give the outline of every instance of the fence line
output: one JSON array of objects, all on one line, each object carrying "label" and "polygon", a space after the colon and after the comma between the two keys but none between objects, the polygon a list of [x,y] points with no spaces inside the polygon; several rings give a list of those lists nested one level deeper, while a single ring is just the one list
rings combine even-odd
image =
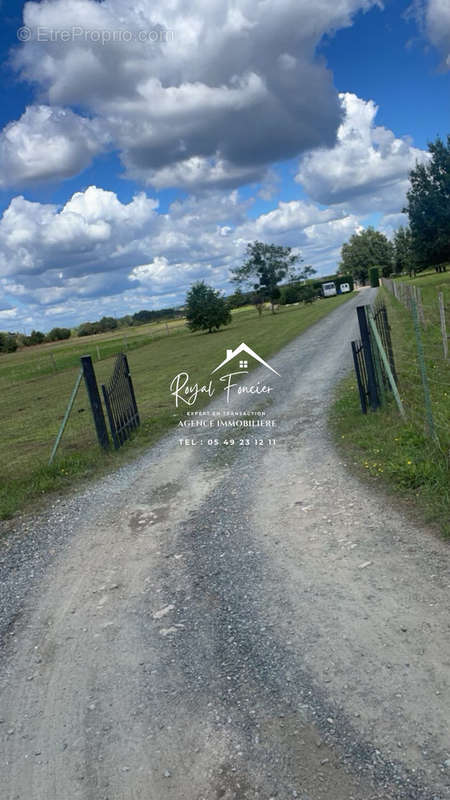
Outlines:
[{"label": "fence line", "polygon": [[[396,314],[387,325],[392,339],[392,357],[389,364],[395,363],[395,381],[407,420],[432,439],[450,456],[450,367],[448,342],[450,296],[445,285],[437,287],[425,286],[421,288],[403,281],[383,278],[382,285],[407,310],[400,320]],[[381,338],[384,323],[379,300],[377,300],[375,313],[378,332]],[[388,345],[383,341],[383,348],[388,356]],[[378,394],[382,402],[382,391]]]},{"label": "fence line", "polygon": [[436,291],[436,294],[432,301],[424,302],[421,289],[414,284],[409,284],[403,281],[396,281],[392,279],[382,278],[381,280],[382,286],[388,290],[403,305],[407,308],[413,317],[413,304],[416,304],[420,324],[424,328],[439,321],[441,334],[442,345],[444,353],[444,357],[448,359],[448,330],[450,326],[449,318],[450,312],[450,305],[446,303],[443,291]]},{"label": "fence line", "polygon": [[51,374],[56,374],[78,366],[81,355],[89,353],[97,363],[113,357],[123,350],[129,351],[144,347],[168,335],[178,334],[183,330],[187,331],[187,324],[184,320],[168,326],[162,325],[144,333],[138,331],[140,326],[135,326],[136,333],[117,335],[115,331],[111,331],[111,337],[95,342],[94,335],[87,337],[72,337],[64,343],[60,342],[60,347],[56,353],[43,351],[32,347],[22,348],[18,353],[24,353],[23,361],[10,365],[7,360],[0,364],[0,387],[9,388],[14,383],[19,384],[25,381]]}]

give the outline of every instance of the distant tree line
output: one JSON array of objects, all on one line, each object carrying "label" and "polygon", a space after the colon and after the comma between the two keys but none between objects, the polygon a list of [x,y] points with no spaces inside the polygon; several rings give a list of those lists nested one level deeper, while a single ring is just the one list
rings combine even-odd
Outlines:
[{"label": "distant tree line", "polygon": [[71,329],[62,327],[55,327],[46,334],[37,330],[33,330],[29,336],[18,332],[0,332],[0,352],[15,352],[18,348],[31,346],[44,343],[67,339],[71,337]]},{"label": "distant tree line", "polygon": [[410,189],[407,194],[407,205],[402,211],[409,216],[409,225],[398,227],[391,241],[382,233],[371,227],[353,235],[342,247],[339,271],[352,274],[354,278],[363,284],[367,283],[369,271],[372,267],[377,267],[383,276],[407,273],[411,276],[431,267],[438,272],[445,272],[450,259],[450,134],[445,143],[438,137],[435,142],[428,145],[430,157],[428,161],[415,167],[410,173]]},{"label": "distant tree line", "polygon": [[119,328],[139,325],[164,319],[173,319],[183,316],[182,310],[178,308],[167,308],[155,310],[142,310],[132,315],[128,315],[118,318],[106,316],[95,322],[85,322],[72,330],[66,327],[54,327],[47,333],[37,330],[32,330],[29,336],[19,332],[0,332],[0,353],[14,352],[19,348],[32,346],[50,342],[66,340],[73,335],[81,337],[115,330]]},{"label": "distant tree line", "polygon": [[99,321],[82,323],[76,330],[77,336],[87,336],[114,330],[120,328],[140,325],[164,319],[174,319],[182,316],[182,310],[178,308],[164,308],[155,310],[142,310],[132,315],[128,315],[118,318],[104,316]]}]

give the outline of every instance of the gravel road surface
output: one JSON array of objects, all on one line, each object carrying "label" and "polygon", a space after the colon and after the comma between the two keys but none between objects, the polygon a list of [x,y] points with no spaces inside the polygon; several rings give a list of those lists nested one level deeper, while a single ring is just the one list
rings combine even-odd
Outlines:
[{"label": "gravel road surface", "polygon": [[[8,523],[0,550],[0,632],[2,636],[0,693],[1,797],[7,800],[265,800],[445,800],[450,798],[449,685],[450,666],[448,546],[350,475],[326,432],[326,412],[334,384],[349,367],[349,342],[355,332],[356,303],[373,299],[369,288],[286,346],[271,362],[281,378],[260,371],[251,377],[274,386],[274,392],[254,398],[255,419],[274,420],[276,427],[245,432],[228,428],[174,431],[137,461],[69,498],[54,501],[47,512]],[[208,407],[212,413],[226,407],[221,396]],[[229,411],[242,409],[242,396],[230,404]],[[196,443],[179,445],[180,437]]]}]

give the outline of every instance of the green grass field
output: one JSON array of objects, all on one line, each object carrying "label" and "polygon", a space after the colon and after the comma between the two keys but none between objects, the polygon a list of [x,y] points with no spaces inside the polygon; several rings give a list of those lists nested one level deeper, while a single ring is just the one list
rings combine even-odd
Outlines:
[{"label": "green grass field", "polygon": [[0,390],[9,384],[36,377],[53,374],[54,372],[77,366],[81,355],[90,354],[94,361],[109,358],[120,350],[129,351],[146,345],[158,339],[186,331],[184,320],[171,320],[166,323],[156,322],[84,337],[72,337],[67,340],[28,347],[14,353],[0,355]]},{"label": "green grass field", "polygon": [[428,434],[423,389],[418,366],[413,324],[410,313],[385,289],[381,290],[381,295],[386,304],[392,330],[393,348],[398,377],[398,387],[407,415],[407,424],[403,423],[391,397],[384,409],[363,416],[361,412],[354,374],[345,379],[339,387],[331,415],[331,422],[336,438],[345,454],[347,462],[353,465],[357,472],[394,495],[405,500],[415,515],[420,512],[424,520],[436,523],[445,536],[450,535],[450,360],[444,360],[436,292],[443,291],[447,310],[447,319],[450,335],[450,273],[437,274],[433,272],[406,282],[415,284],[421,288],[425,321],[422,334],[434,425],[437,437],[435,442]]},{"label": "green grass field", "polygon": [[[117,453],[104,454],[98,449],[83,382],[81,386],[55,463],[49,467],[48,460],[79,369],[79,355],[92,353],[99,384],[111,375],[113,358],[96,361],[96,347],[112,356],[123,349],[124,332],[99,335],[52,345],[43,345],[0,357],[0,384],[2,391],[2,402],[0,408],[0,456],[2,467],[0,490],[0,518],[7,518],[48,492],[72,487],[75,481],[95,475],[112,468],[155,441],[180,418],[168,389],[172,378],[181,371],[189,372],[199,382],[208,382],[212,366],[224,357],[226,348],[233,348],[244,341],[263,357],[269,357],[312,324],[349,299],[350,294],[316,301],[313,305],[282,307],[275,316],[266,311],[260,319],[254,309],[243,309],[234,314],[231,325],[214,334],[190,333],[183,325],[170,335],[159,325],[155,336],[150,325],[138,329],[141,346],[127,349],[142,424],[134,439]],[[51,348],[58,366],[56,373],[51,366],[40,374],[35,365],[45,360],[52,362],[48,354]],[[132,328],[133,335],[137,335],[137,328]]]}]

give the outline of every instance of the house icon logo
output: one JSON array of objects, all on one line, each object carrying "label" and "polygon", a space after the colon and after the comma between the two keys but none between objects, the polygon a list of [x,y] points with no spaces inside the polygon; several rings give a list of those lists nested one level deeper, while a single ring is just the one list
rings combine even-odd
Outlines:
[{"label": "house icon logo", "polygon": [[[256,360],[263,366],[277,375],[281,377],[279,373],[274,369],[254,351],[244,343],[241,343],[235,350],[227,349],[226,352],[226,358],[210,373],[213,374],[219,370],[238,356],[245,354]],[[240,358],[239,361],[239,369],[248,369],[248,359]]]}]

